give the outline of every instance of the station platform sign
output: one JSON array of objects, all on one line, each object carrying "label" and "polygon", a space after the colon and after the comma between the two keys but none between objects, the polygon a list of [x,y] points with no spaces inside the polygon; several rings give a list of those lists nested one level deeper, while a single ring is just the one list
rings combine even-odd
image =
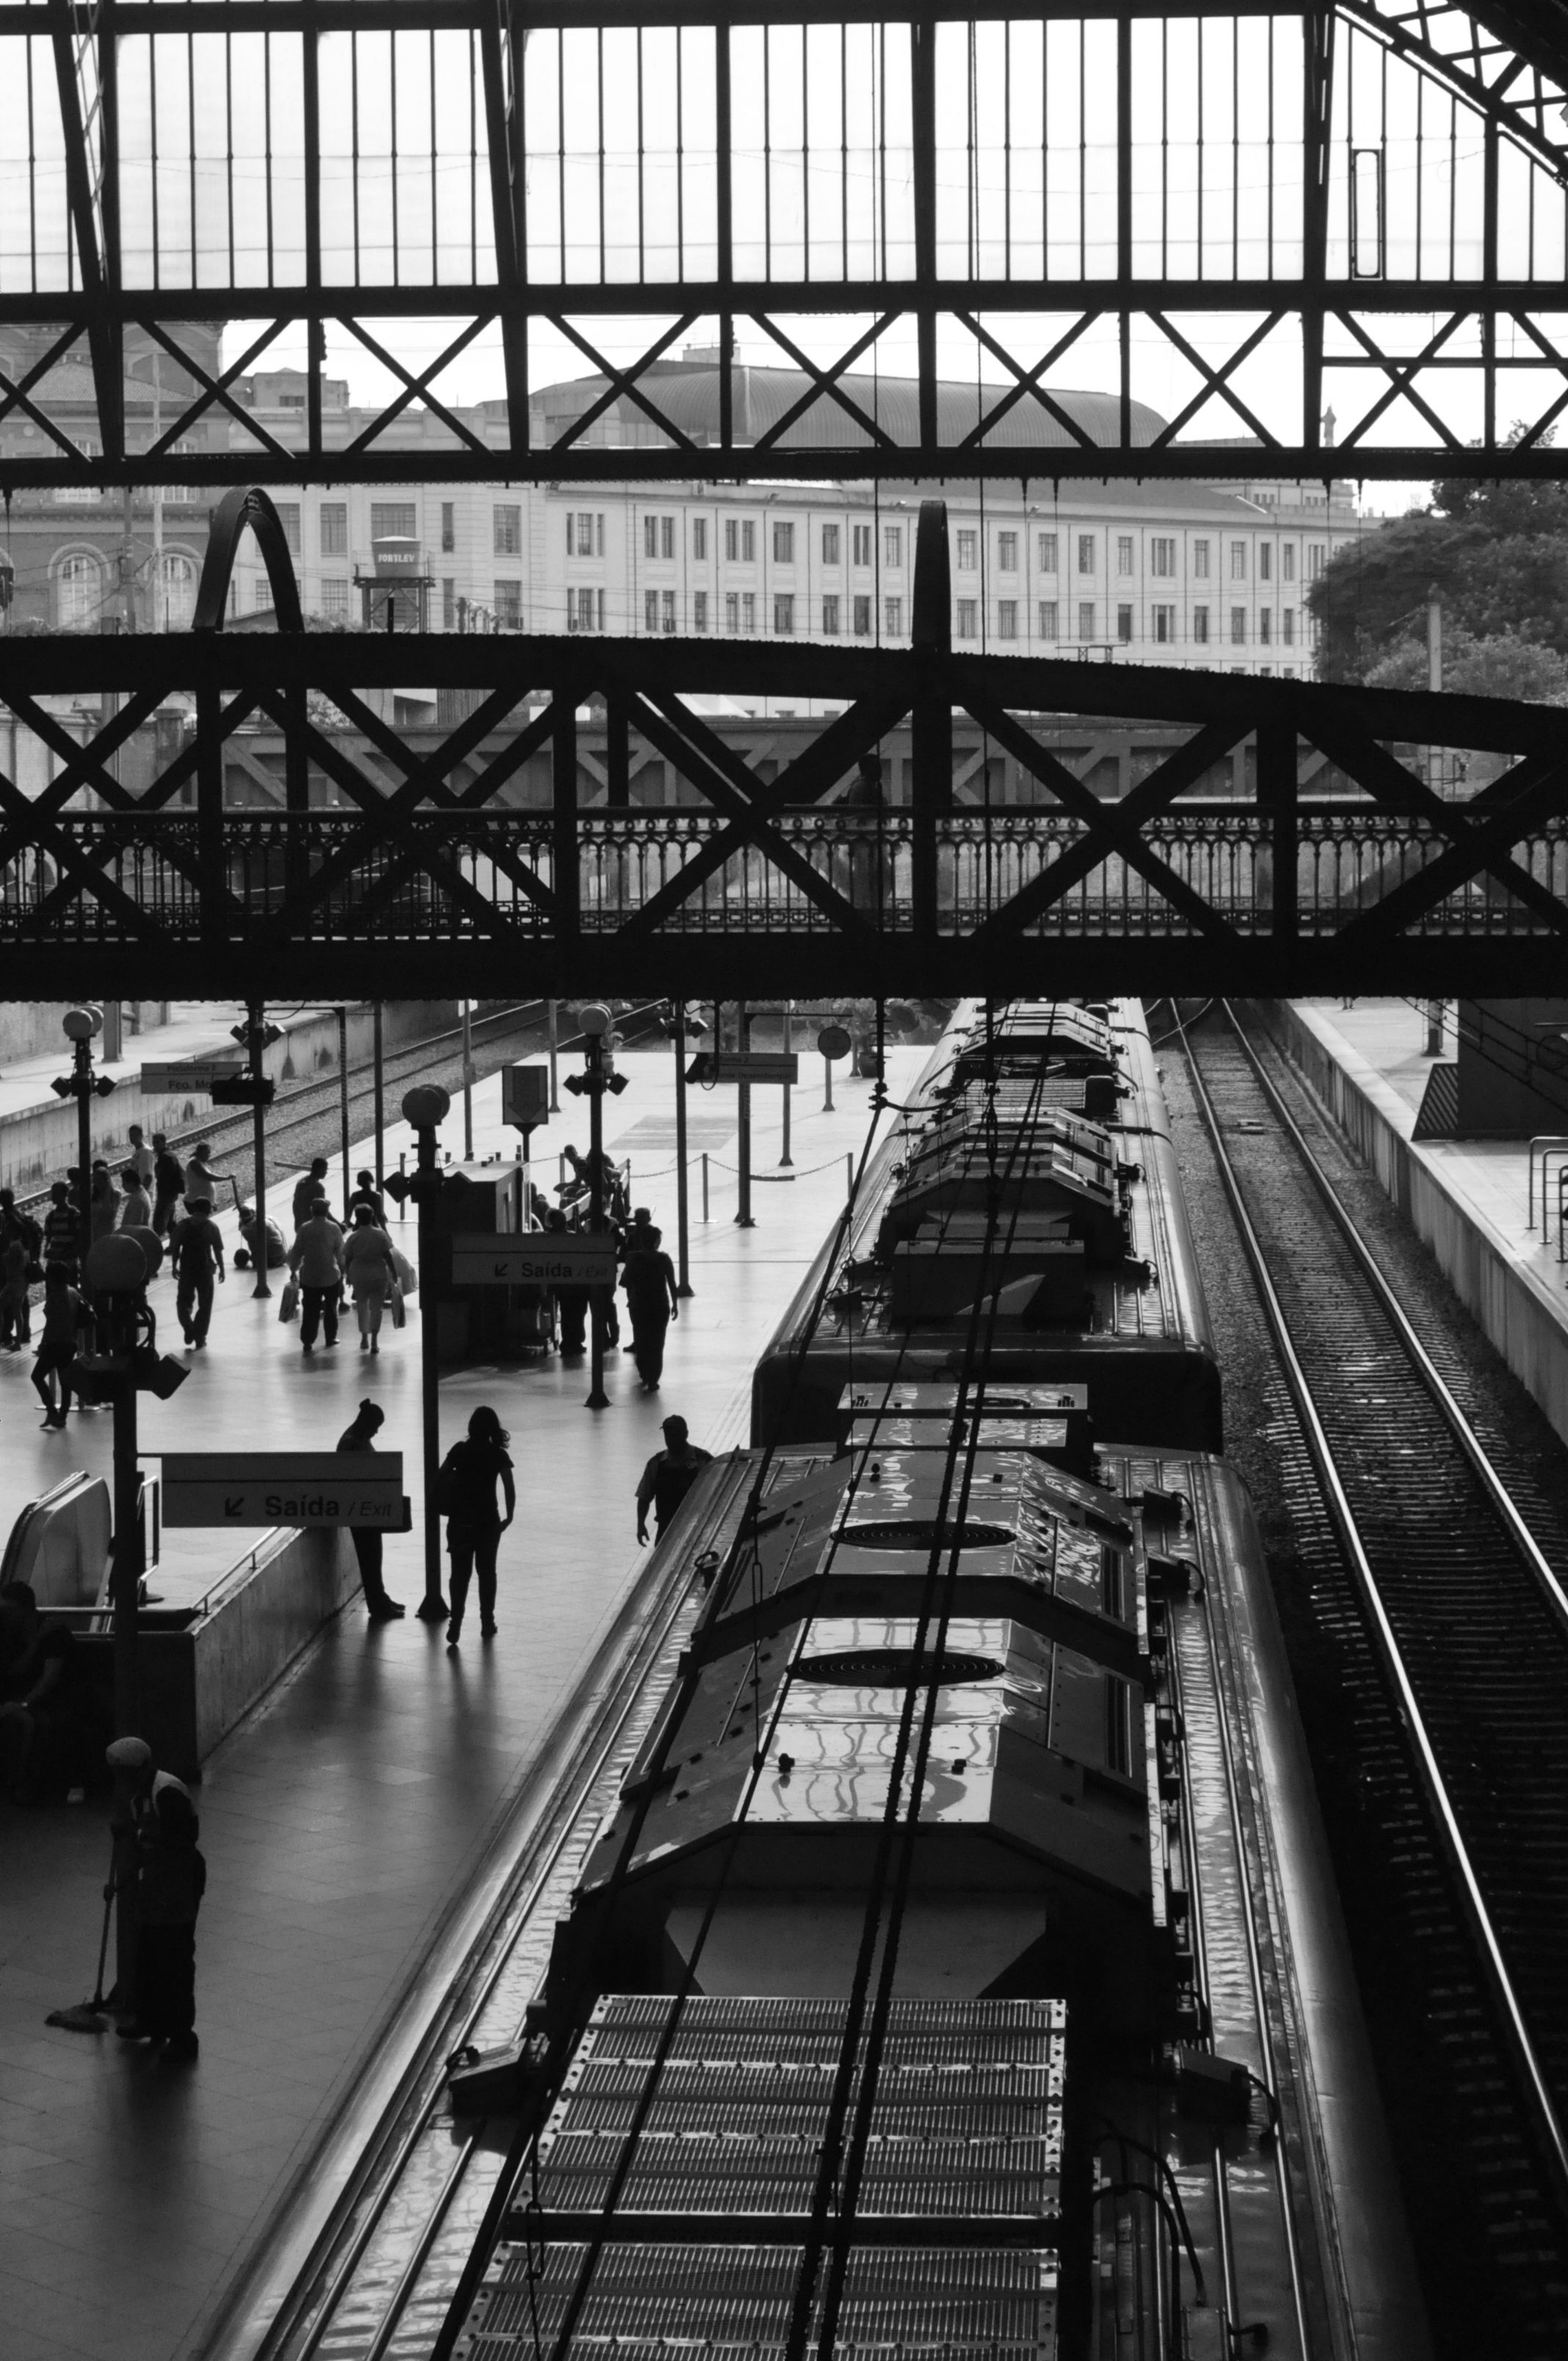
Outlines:
[{"label": "station platform sign", "polygon": [[344,1527],[389,1532],[408,1530],[401,1453],[296,1452],[167,1454],[162,1458],[162,1522],[165,1527]]},{"label": "station platform sign", "polygon": [[452,1242],[452,1283],[471,1286],[536,1285],[614,1286],[617,1275],[617,1258],[613,1240],[598,1235],[565,1235],[544,1232],[509,1236],[486,1237],[455,1235]]}]

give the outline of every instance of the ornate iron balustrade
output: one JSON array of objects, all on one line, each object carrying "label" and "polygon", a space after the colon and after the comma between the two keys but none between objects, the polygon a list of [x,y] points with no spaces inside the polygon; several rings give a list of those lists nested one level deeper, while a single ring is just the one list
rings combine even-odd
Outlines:
[{"label": "ornate iron balustrade", "polygon": [[[15,996],[131,990],[275,996],[280,972],[300,993],[620,989],[728,997],[799,991],[803,947],[817,987],[885,993],[1035,990],[1534,992],[1558,988],[1568,930],[1568,752],[1555,708],[1201,673],[955,655],[947,643],[947,532],[939,503],[921,511],[912,651],[867,653],[713,642],[389,639],[282,634],[0,643],[0,708],[54,773],[34,796],[0,770],[0,986]],[[766,778],[687,699],[704,689],[834,699],[843,707]],[[1118,798],[1098,796],[1050,747],[1050,716],[1165,722],[1170,747]],[[225,502],[198,610],[220,618],[239,525],[258,521],[280,615],[298,615],[282,536],[263,494]],[[954,712],[967,715],[1043,801],[978,808],[955,798]],[[281,737],[282,808],[233,808],[225,754],[258,716]],[[411,678],[478,692],[472,712],[409,745],[372,701]],[[177,690],[195,717],[138,791],[116,777],[119,753]],[[633,730],[679,776],[694,804],[641,812],[624,802]],[[578,742],[589,697],[601,714],[609,802],[584,808]],[[87,689],[117,708],[80,741],[45,700],[58,688]],[[907,801],[883,790],[879,748],[902,728],[909,741]],[[1490,775],[1453,797],[1429,783],[1458,752]],[[522,799],[527,766],[548,750],[550,803]],[[1302,771],[1326,767],[1342,792],[1304,791]]]}]

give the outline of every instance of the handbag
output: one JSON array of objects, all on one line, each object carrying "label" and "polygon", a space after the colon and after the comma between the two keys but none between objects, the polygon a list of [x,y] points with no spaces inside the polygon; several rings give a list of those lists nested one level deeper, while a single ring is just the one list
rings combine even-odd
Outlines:
[{"label": "handbag", "polygon": [[398,1284],[404,1297],[412,1296],[417,1290],[417,1274],[414,1265],[394,1244],[391,1248],[391,1262]]},{"label": "handbag", "polygon": [[299,1290],[297,1281],[291,1277],[284,1284],[281,1292],[278,1317],[280,1323],[289,1323],[296,1317],[299,1302]]},{"label": "handbag", "polygon": [[406,1323],[406,1313],[402,1290],[400,1285],[394,1281],[389,1298],[391,1323],[394,1329],[402,1329]]}]

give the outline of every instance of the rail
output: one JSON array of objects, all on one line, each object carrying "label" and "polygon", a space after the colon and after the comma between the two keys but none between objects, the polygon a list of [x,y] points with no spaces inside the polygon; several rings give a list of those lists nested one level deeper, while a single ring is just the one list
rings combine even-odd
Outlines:
[{"label": "rail", "polygon": [[[1486,1983],[1496,2003],[1507,2046],[1524,2092],[1560,2211],[1568,2212],[1568,2136],[1468,1837],[1387,1592],[1344,1477],[1224,1138],[1222,1124],[1187,1032],[1178,1025],[1194,1091],[1325,1507],[1360,1598],[1376,1653],[1403,1723],[1419,1783],[1455,1883]],[[1393,1331],[1421,1390],[1436,1404],[1560,1634],[1568,1631],[1568,1598],[1474,1428],[1433,1364],[1288,1108],[1227,1009],[1225,1013],[1253,1075]]]}]

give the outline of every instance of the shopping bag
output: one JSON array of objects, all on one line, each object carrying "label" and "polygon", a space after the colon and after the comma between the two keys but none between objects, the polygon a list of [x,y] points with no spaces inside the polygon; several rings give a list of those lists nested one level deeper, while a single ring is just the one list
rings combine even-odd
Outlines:
[{"label": "shopping bag", "polygon": [[291,1277],[284,1283],[280,1301],[279,1320],[285,1323],[292,1322],[297,1315],[299,1305],[299,1289],[295,1279]]},{"label": "shopping bag", "polygon": [[413,1295],[417,1289],[417,1273],[414,1266],[397,1246],[393,1245],[391,1248],[392,1264],[398,1284],[405,1297]]},{"label": "shopping bag", "polygon": [[400,1285],[394,1284],[389,1294],[389,1307],[392,1326],[396,1329],[402,1329],[407,1320],[402,1290]]}]

